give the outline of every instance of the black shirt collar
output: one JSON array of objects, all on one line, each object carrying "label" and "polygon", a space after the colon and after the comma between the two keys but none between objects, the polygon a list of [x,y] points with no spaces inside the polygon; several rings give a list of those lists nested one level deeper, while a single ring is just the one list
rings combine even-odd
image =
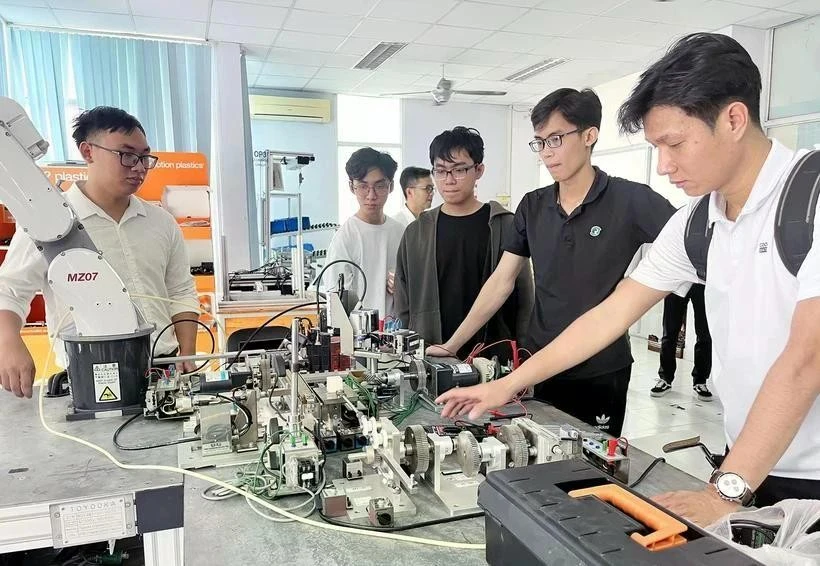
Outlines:
[{"label": "black shirt collar", "polygon": [[[592,185],[583,202],[579,206],[585,205],[594,201],[601,195],[608,185],[609,178],[608,174],[594,165],[595,175]],[[559,186],[557,182],[550,186],[552,197],[548,200],[548,205],[552,208],[558,208],[558,190]]]}]

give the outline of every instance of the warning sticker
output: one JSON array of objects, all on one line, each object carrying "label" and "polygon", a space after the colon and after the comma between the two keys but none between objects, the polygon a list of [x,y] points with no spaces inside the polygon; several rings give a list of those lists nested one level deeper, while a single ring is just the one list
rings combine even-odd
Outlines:
[{"label": "warning sticker", "polygon": [[99,398],[99,401],[103,402],[108,401],[114,401],[118,400],[118,398],[111,389],[110,387],[106,386]]},{"label": "warning sticker", "polygon": [[121,401],[120,376],[117,362],[103,364],[93,364],[93,371],[95,390],[95,397],[97,401],[103,403]]}]

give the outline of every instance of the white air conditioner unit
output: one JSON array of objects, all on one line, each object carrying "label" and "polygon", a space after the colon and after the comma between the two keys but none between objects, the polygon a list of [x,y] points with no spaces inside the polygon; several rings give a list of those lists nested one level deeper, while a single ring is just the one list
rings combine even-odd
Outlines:
[{"label": "white air conditioner unit", "polygon": [[294,98],[263,95],[249,95],[250,114],[252,118],[297,121],[305,121],[325,123],[330,122],[331,116],[331,107],[330,100],[325,99]]}]

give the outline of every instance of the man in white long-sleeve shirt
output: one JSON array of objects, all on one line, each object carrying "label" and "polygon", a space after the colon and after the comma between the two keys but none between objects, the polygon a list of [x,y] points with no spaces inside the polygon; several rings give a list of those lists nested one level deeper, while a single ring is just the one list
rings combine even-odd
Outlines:
[{"label": "man in white long-sleeve shirt", "polygon": [[384,206],[393,187],[393,181],[397,168],[397,162],[388,154],[366,147],[355,151],[346,164],[345,169],[349,179],[349,186],[359,204],[359,210],[343,224],[332,240],[327,256],[327,263],[341,259],[350,261],[361,267],[367,278],[367,290],[363,297],[364,287],[360,272],[348,265],[337,264],[330,268],[323,278],[323,288],[328,289],[336,288],[339,275],[343,273],[345,288],[353,293],[365,308],[378,308],[381,319],[391,314],[393,309],[392,291],[388,291],[388,276],[395,271],[397,252],[405,227],[384,214]]},{"label": "man in white long-sleeve shirt", "polygon": [[[82,114],[75,120],[73,136],[88,167],[88,180],[68,190],[65,196],[96,246],[123,281],[129,293],[171,299],[174,303],[134,298],[149,323],[156,325],[154,334],[168,323],[198,319],[198,301],[187,253],[180,228],[171,214],[134,196],[148,173],[157,163],[157,158],[151,155],[143,128],[137,119],[122,110],[110,107],[97,107]],[[31,397],[35,368],[34,362],[20,335],[20,331],[29,310],[31,300],[38,291],[43,291],[46,304],[46,321],[52,334],[67,308],[55,297],[47,283],[47,262],[28,235],[19,229],[12,239],[8,253],[0,268],[0,379],[4,388],[18,396]],[[195,353],[197,325],[193,323],[175,324],[174,332],[165,332],[156,346],[157,356],[170,354],[191,355]],[[55,339],[53,346],[58,364],[66,367],[66,357],[62,342]],[[180,364],[180,369],[191,370],[191,363]]]}]

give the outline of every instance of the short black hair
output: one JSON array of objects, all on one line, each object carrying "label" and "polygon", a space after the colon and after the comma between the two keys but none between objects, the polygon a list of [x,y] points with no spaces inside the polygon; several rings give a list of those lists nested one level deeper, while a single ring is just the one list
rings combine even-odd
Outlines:
[{"label": "short black hair", "polygon": [[460,149],[465,150],[475,164],[483,163],[484,151],[484,142],[478,130],[474,128],[470,128],[462,126],[458,126],[450,130],[446,130],[435,137],[431,143],[429,152],[431,164],[434,164],[436,158],[451,162],[455,161],[454,153]]},{"label": "short black hair", "polygon": [[407,197],[407,189],[411,184],[420,179],[431,175],[431,171],[428,169],[411,166],[405,168],[400,175],[400,185],[405,198]]},{"label": "short black hair", "polygon": [[600,130],[602,115],[602,107],[600,99],[592,89],[584,89],[580,91],[570,88],[562,88],[552,92],[540,100],[533,109],[531,113],[531,120],[534,130],[542,127],[549,119],[552,114],[557,111],[569,122],[581,131],[593,127]]},{"label": "short black hair", "polygon": [[397,162],[391,157],[389,153],[381,152],[369,147],[365,147],[354,152],[348,160],[345,166],[345,170],[348,176],[350,181],[363,179],[371,169],[379,169],[392,183],[398,166]]},{"label": "short black hair", "polygon": [[72,136],[77,146],[99,132],[122,132],[130,135],[136,128],[145,134],[145,130],[137,118],[121,109],[108,106],[99,106],[83,112],[73,121],[74,130]]},{"label": "short black hair", "polygon": [[734,39],[726,35],[714,33],[694,33],[681,38],[667,52],[663,57],[642,73],[630,96],[621,106],[618,113],[619,127],[622,133],[636,133],[642,129],[644,116],[655,106],[669,106],[679,108],[688,115],[700,119],[713,128],[721,111],[730,103],[741,102],[747,106],[751,120],[760,126],[760,96],[762,85],[760,72],[747,51]]}]

